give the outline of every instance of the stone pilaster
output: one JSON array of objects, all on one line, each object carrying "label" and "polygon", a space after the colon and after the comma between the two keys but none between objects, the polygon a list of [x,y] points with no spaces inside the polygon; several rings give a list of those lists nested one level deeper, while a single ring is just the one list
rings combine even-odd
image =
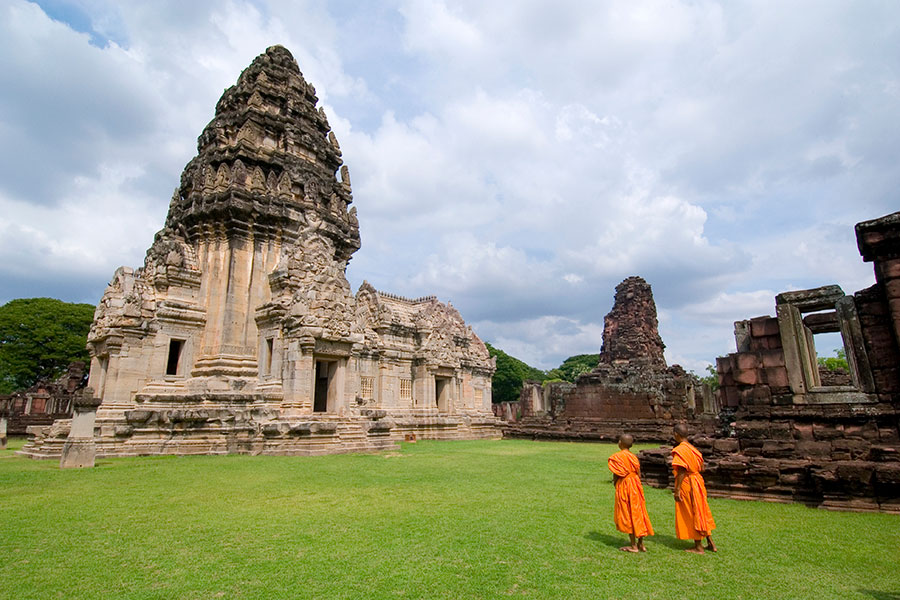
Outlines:
[{"label": "stone pilaster", "polygon": [[94,437],[94,429],[97,407],[101,404],[101,399],[93,397],[93,392],[91,388],[86,388],[83,396],[76,398],[71,428],[63,448],[60,463],[60,468],[94,467],[96,448]]}]

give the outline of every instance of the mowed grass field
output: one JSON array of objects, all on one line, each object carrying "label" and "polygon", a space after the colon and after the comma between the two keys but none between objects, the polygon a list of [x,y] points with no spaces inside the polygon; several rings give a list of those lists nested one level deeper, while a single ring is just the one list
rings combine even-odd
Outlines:
[{"label": "mowed grass field", "polygon": [[153,457],[99,460],[96,469],[61,471],[55,462],[27,460],[13,455],[18,441],[0,455],[0,598],[509,598],[787,598],[900,600],[900,516],[832,512],[791,505],[711,499],[720,552],[698,556],[681,551],[688,544],[674,538],[674,510],[671,492],[644,488],[657,536],[647,539],[648,553],[637,555],[618,551],[625,539],[612,524],[613,486],[605,463],[614,445],[505,440],[406,444],[387,454],[310,457]]}]

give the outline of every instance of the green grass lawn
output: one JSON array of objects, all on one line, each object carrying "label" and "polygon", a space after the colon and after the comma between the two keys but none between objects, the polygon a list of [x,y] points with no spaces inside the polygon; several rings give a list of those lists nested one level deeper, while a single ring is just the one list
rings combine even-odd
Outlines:
[{"label": "green grass lawn", "polygon": [[830,512],[793,505],[711,499],[720,552],[698,556],[680,551],[688,544],[674,538],[674,511],[671,493],[646,487],[648,507],[657,535],[647,540],[648,554],[635,555],[618,551],[625,539],[612,524],[613,485],[605,461],[615,448],[611,445],[506,440],[497,442],[419,442],[386,454],[313,457],[155,457],[100,460],[94,470],[59,470],[55,462],[26,460],[7,450],[0,453],[0,598],[619,598],[815,598],[900,599],[900,516]]}]

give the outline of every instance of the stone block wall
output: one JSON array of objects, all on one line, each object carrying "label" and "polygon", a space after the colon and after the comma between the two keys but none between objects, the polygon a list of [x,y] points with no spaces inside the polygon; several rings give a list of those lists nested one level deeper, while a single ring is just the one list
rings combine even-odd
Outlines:
[{"label": "stone block wall", "polygon": [[894,323],[900,321],[900,312],[893,312],[884,294],[884,285],[879,283],[863,290],[856,292],[854,296],[865,342],[865,346],[876,390],[887,400],[900,396],[900,353],[894,331]]},{"label": "stone block wall", "polygon": [[[694,436],[691,441],[704,455],[706,462],[705,476],[710,496],[802,502],[827,508],[900,512],[900,433],[897,410],[882,409],[875,415],[859,412],[846,405],[820,405],[798,409],[778,407],[757,408],[735,422],[734,437]],[[670,447],[641,452],[642,475],[645,482],[656,487],[668,487],[672,484]]]},{"label": "stone block wall", "polygon": [[717,368],[720,386],[719,391],[720,400],[723,407],[734,408],[744,405],[777,404],[790,400],[790,391],[784,352],[777,318],[766,316],[736,323],[735,328],[739,351],[717,359]]}]

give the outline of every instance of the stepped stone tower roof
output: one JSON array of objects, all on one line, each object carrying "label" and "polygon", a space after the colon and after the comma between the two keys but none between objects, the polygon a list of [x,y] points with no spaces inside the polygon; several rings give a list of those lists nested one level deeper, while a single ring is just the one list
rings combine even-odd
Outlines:
[{"label": "stepped stone tower roof", "polygon": [[[165,230],[180,231],[189,241],[212,223],[222,226],[227,233],[243,231],[258,236],[281,234],[292,238],[312,220],[317,220],[316,228],[334,242],[336,260],[345,261],[361,246],[355,209],[347,210],[352,198],[348,170],[342,166],[341,151],[323,110],[316,108],[317,100],[314,87],[305,81],[291,53],[282,46],[273,46],[260,55],[241,74],[236,84],[225,91],[217,104],[215,116],[198,138],[198,155],[187,164],[169,210]],[[341,168],[341,182],[334,175]]]}]

